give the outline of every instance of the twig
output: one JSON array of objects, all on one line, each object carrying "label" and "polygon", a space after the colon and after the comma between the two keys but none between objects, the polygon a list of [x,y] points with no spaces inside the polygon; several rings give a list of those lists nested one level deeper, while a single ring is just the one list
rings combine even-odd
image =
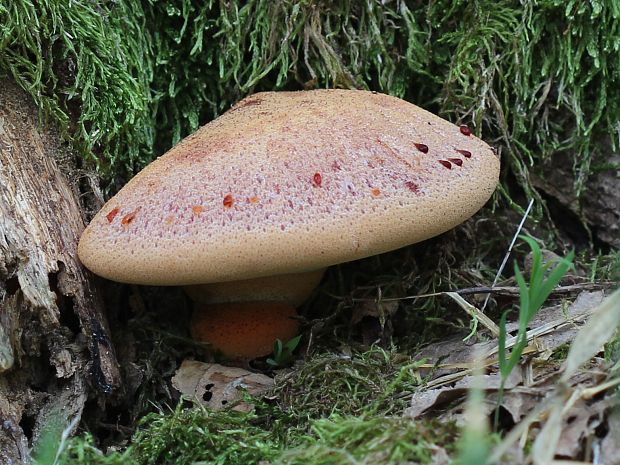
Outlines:
[{"label": "twig", "polygon": [[[508,260],[517,239],[530,212],[534,202],[534,199],[531,199],[525,212],[516,230],[508,249],[498,270],[492,283],[491,288],[494,288],[498,281]],[[481,309],[480,308],[481,312],[484,312],[491,294],[487,294],[487,295]]]},{"label": "twig", "polygon": [[479,321],[488,329],[489,329],[494,337],[499,337],[500,331],[498,326],[487,316],[480,310],[463,299],[458,293],[452,292],[445,293],[460,305],[459,306],[465,310],[471,317]]},{"label": "twig", "polygon": [[[381,298],[381,302],[412,300],[446,295],[450,292],[461,295],[484,294],[494,294],[512,297],[519,297],[519,288],[515,286],[497,286],[495,287],[477,287],[465,288],[452,291],[444,291],[410,296],[387,298]],[[606,281],[598,283],[582,283],[556,287],[550,295],[550,297],[571,294],[578,292],[585,291],[602,290],[612,288],[615,284],[611,282]],[[377,298],[352,298],[351,302],[376,302]]]}]

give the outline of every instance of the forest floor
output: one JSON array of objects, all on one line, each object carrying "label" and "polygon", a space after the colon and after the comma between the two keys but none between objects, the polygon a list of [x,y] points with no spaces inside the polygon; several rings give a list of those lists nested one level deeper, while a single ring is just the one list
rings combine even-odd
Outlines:
[{"label": "forest floor", "polygon": [[[453,231],[432,240],[391,253],[331,268],[313,298],[300,311],[304,321],[302,341],[269,356],[239,367],[215,356],[189,339],[187,325],[192,306],[180,289],[109,285],[112,332],[126,382],[124,404],[109,404],[102,419],[101,406],[92,401],[84,413],[78,436],[63,444],[61,464],[164,464],[187,465],[196,463],[359,464],[445,463],[549,463],[552,458],[608,465],[620,461],[620,413],[616,407],[620,381],[619,292],[612,293],[618,277],[618,254],[593,256],[586,250],[560,256],[544,248],[542,241],[518,238],[503,271],[499,271],[521,219],[513,210],[486,210]],[[56,443],[64,425],[53,425],[34,450],[42,465]],[[536,236],[539,225],[530,218],[521,233]],[[513,271],[513,262],[524,273],[521,283]],[[470,238],[471,247],[461,248],[460,236]],[[537,306],[523,298],[540,299]]]}]

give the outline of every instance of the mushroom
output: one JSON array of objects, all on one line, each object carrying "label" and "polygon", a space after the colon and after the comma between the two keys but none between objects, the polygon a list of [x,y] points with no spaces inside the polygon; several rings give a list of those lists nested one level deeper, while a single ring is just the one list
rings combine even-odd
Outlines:
[{"label": "mushroom", "polygon": [[236,302],[273,301],[296,307],[306,299],[328,266],[396,249],[438,235],[471,217],[489,198],[497,185],[500,163],[494,151],[464,126],[456,126],[408,102],[380,93],[348,90],[319,90],[298,92],[269,92],[252,95],[175,146],[140,172],[103,207],[83,233],[77,250],[82,263],[95,273],[115,281],[154,285],[183,285],[196,300],[218,305],[207,311],[212,315],[243,311]]}]

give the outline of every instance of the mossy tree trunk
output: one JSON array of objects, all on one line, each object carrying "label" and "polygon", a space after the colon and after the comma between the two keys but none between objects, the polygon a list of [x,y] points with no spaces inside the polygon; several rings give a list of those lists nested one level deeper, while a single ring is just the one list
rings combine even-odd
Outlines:
[{"label": "mossy tree trunk", "polygon": [[77,195],[68,179],[75,178],[75,170],[70,174],[72,155],[60,144],[56,134],[41,129],[37,111],[30,98],[13,84],[0,80],[0,464],[22,463],[27,460],[29,448],[44,426],[52,420],[66,422],[80,416],[87,398],[93,394],[112,393],[119,385],[119,373],[102,310],[103,306],[91,276],[79,263],[76,254],[77,239],[84,226],[84,221]]}]

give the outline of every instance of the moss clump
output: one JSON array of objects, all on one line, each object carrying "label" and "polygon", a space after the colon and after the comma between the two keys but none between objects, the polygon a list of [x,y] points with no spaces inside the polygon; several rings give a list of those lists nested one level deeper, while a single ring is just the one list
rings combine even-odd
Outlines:
[{"label": "moss clump", "polygon": [[229,410],[217,413],[206,411],[198,407],[187,409],[177,408],[172,414],[154,414],[147,418],[132,440],[132,444],[123,452],[113,452],[105,454],[95,447],[90,436],[72,440],[59,462],[63,465],[141,465],[240,464],[249,465],[263,463],[271,463],[275,465],[332,465],[356,463],[388,465],[406,463],[433,463],[436,450],[453,451],[457,430],[453,425],[411,420],[404,418],[380,416],[363,417],[339,416],[313,421],[307,434],[300,435],[298,430],[292,430],[287,440],[289,446],[285,448],[275,441],[268,431],[252,425],[256,419],[253,415]]},{"label": "moss clump", "polygon": [[423,463],[429,463],[433,444],[447,444],[454,441],[454,427],[429,428],[426,424],[396,417],[408,406],[409,394],[418,382],[415,373],[415,364],[409,357],[377,348],[364,352],[357,352],[350,356],[327,354],[315,355],[288,375],[276,380],[277,387],[272,397],[278,400],[274,403],[248,397],[248,401],[256,405],[255,413],[245,413],[228,410],[215,412],[199,407],[185,409],[180,405],[171,413],[152,413],[142,418],[126,451],[104,454],[95,447],[90,436],[73,439],[64,454],[63,465],[91,464],[96,465],[115,465],[120,462],[135,465],[175,464],[186,465],[196,462],[236,464],[253,464],[265,459],[276,463],[295,463],[324,464],[332,453],[343,458],[349,455],[366,460],[360,463],[401,463],[405,459]]},{"label": "moss clump", "polygon": [[149,414],[142,419],[130,446],[123,452],[114,452],[106,455],[101,453],[93,446],[91,438],[73,440],[70,446],[63,455],[61,464],[68,465],[88,464],[93,465],[114,465],[118,464],[141,465],[187,465],[199,462],[212,464],[241,465],[257,464],[262,460],[272,460],[279,452],[279,447],[270,437],[269,432],[254,426],[255,415],[230,410],[215,412],[198,407],[185,409],[180,406],[169,414],[159,413]]},{"label": "moss clump", "polygon": [[93,2],[44,0],[33,2],[26,0],[0,1],[0,76],[9,75],[34,98],[46,120],[51,120],[61,132],[86,158],[97,161],[102,172],[109,176],[131,172],[151,159],[154,129],[150,88],[152,77],[153,50],[144,29],[145,19],[142,3],[138,0],[124,0],[112,2]]},{"label": "moss clump", "polygon": [[0,4],[0,68],[17,80],[87,157],[93,154],[104,177],[124,177],[244,95],[257,90],[311,87],[365,87],[404,97],[454,120],[473,122],[477,130],[507,153],[511,171],[527,188],[530,166],[550,159],[555,152],[568,151],[573,154],[577,192],[584,186],[601,136],[616,142],[620,117],[620,95],[614,91],[620,84],[620,8],[616,0],[591,1],[439,0],[431,3],[320,1],[305,0],[273,2],[266,0],[215,2],[125,0],[98,2],[16,0]]},{"label": "moss clump", "polygon": [[407,406],[408,400],[407,394],[413,392],[420,381],[415,370],[419,364],[409,357],[398,353],[394,350],[387,351],[376,346],[365,352],[354,352],[350,355],[331,353],[317,355],[310,358],[288,375],[277,381],[277,387],[274,393],[278,398],[281,409],[286,412],[292,425],[303,425],[311,419],[324,418],[333,415],[389,415],[403,410]]},{"label": "moss clump", "polygon": [[138,463],[132,455],[131,449],[121,452],[111,452],[106,454],[97,447],[96,447],[94,439],[89,433],[82,436],[76,437],[70,440],[59,461],[59,465],[136,465]]},{"label": "moss clump", "polygon": [[[320,465],[381,464],[386,465],[410,463],[422,464],[435,463],[433,453],[454,440],[455,428],[421,421],[414,421],[405,418],[383,417],[336,417],[315,421],[312,426],[312,434],[303,439],[299,446],[283,452],[273,463],[279,465]],[[452,451],[452,447],[448,444],[447,449]]]}]

